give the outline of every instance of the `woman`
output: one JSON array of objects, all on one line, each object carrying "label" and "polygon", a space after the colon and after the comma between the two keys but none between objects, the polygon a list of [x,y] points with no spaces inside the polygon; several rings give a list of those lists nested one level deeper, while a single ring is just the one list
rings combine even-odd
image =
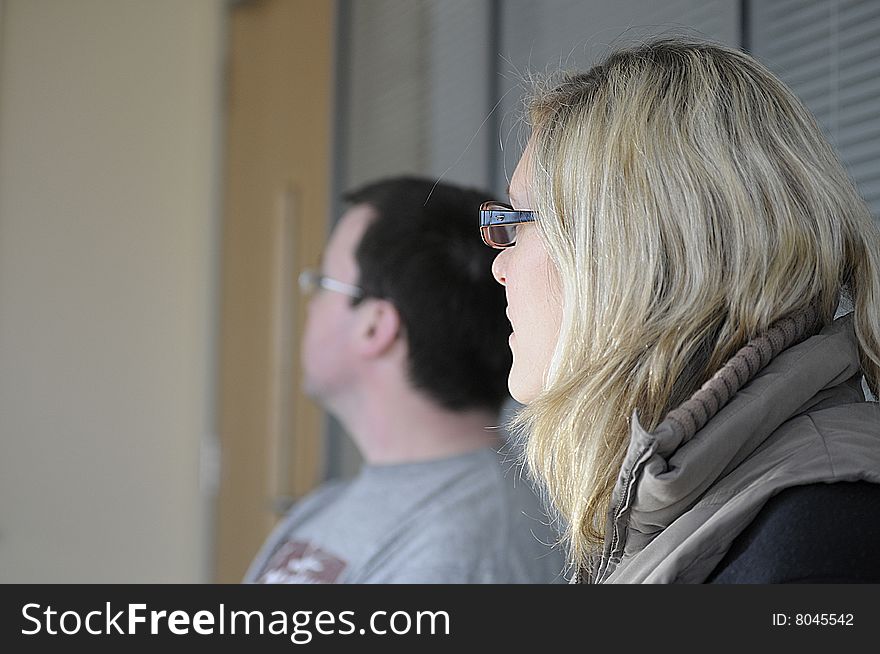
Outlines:
[{"label": "woman", "polygon": [[[864,398],[862,379],[876,396],[880,379],[880,236],[872,218],[810,114],[784,85],[750,56],[721,46],[667,39],[616,53],[585,74],[574,74],[538,93],[527,103],[532,135],[510,183],[511,207],[484,206],[480,216],[484,240],[501,250],[492,271],[506,288],[514,362],[508,382],[513,397],[526,405],[515,423],[528,436],[527,455],[560,518],[578,582],[880,581],[876,552],[880,545],[880,408]],[[836,309],[848,302],[852,312],[835,320]]]}]

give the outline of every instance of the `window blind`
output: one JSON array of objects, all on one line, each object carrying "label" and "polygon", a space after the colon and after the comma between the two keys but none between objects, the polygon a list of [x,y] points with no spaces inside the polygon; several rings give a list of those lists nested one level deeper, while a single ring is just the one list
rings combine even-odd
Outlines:
[{"label": "window blind", "polygon": [[785,81],[814,114],[838,152],[841,159],[877,219],[880,215],[880,3],[876,0],[763,0],[751,3],[750,26],[754,54]]}]

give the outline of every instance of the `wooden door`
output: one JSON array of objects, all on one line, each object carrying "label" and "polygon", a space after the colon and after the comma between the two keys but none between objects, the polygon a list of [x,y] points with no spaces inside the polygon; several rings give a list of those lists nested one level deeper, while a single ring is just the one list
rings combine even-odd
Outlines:
[{"label": "wooden door", "polygon": [[298,352],[304,309],[296,288],[296,275],[303,266],[316,264],[325,239],[330,202],[334,5],[331,0],[260,0],[230,5],[226,117],[219,362],[218,418],[221,446],[221,473],[216,526],[215,581],[223,583],[237,583],[278,517],[279,504],[300,497],[320,480],[322,412],[301,394]]}]

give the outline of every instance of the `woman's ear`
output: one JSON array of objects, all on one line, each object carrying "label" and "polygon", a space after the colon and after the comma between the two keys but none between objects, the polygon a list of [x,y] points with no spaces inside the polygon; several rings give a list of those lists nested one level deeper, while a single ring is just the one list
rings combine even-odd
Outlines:
[{"label": "woman's ear", "polygon": [[378,357],[384,354],[393,346],[397,339],[401,328],[401,321],[400,316],[395,306],[387,300],[375,298],[368,298],[361,304],[358,328],[358,348],[363,355],[369,358]]}]

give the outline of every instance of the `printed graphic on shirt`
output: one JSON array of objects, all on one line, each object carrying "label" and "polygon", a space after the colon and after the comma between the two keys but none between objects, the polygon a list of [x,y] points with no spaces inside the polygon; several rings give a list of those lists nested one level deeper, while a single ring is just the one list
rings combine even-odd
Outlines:
[{"label": "printed graphic on shirt", "polygon": [[346,567],[347,562],[311,543],[304,541],[286,541],[270,558],[262,575],[257,579],[257,583],[276,584],[310,584],[333,583],[337,580]]}]

